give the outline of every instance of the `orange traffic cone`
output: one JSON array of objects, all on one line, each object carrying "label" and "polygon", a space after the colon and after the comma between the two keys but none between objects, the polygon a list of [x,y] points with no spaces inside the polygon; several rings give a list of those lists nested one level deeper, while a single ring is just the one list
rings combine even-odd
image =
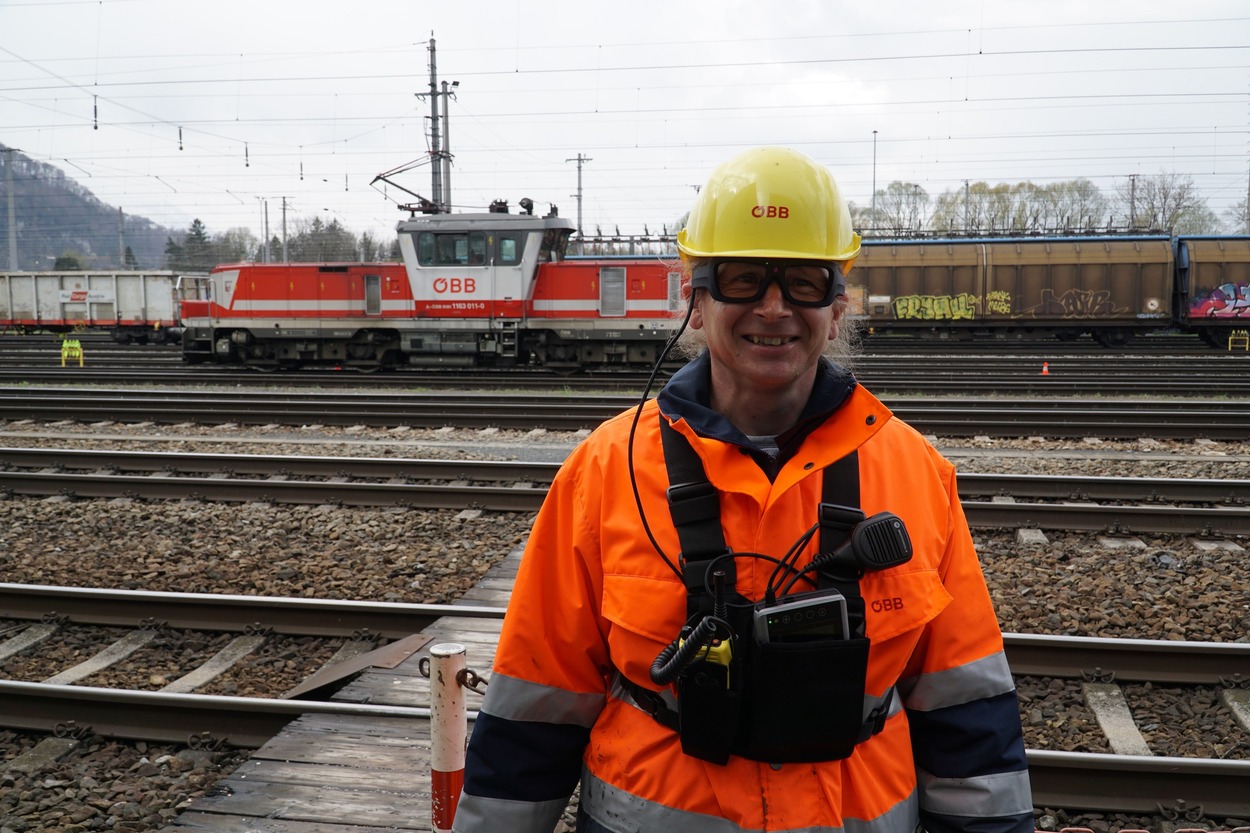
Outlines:
[{"label": "orange traffic cone", "polygon": [[1044,361],[1042,366],[1041,373],[1044,376],[1049,375],[1049,367],[1048,362]]}]

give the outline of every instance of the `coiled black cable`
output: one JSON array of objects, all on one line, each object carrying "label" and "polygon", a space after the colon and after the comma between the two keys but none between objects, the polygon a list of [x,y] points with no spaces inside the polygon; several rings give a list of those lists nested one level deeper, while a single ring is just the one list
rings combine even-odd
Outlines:
[{"label": "coiled black cable", "polygon": [[673,641],[658,654],[650,670],[650,678],[656,685],[669,685],[680,675],[682,671],[698,658],[698,654],[706,650],[717,637],[718,633],[728,634],[733,632],[726,621],[714,616],[707,616],[688,634]]}]

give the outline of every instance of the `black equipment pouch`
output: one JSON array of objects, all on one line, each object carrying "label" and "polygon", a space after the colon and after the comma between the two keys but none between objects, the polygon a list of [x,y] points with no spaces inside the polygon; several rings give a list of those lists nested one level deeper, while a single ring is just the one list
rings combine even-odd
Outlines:
[{"label": "black equipment pouch", "polygon": [[[870,642],[864,633],[864,604],[858,588],[858,577],[838,578],[820,573],[819,588],[837,589],[845,597],[849,626],[843,638],[796,641],[758,641],[753,634],[754,608],[742,597],[734,592],[730,622],[738,636],[736,653],[730,666],[699,659],[679,676],[677,726],[685,754],[722,765],[731,754],[769,763],[826,761],[849,757],[856,744],[882,729],[884,715],[864,716],[864,691]],[[689,443],[660,415],[660,421],[666,464],[670,475],[669,504],[682,546],[682,561],[690,617],[707,616],[712,605],[706,577],[713,560],[732,577],[733,564],[720,527],[718,495]],[[821,552],[833,552],[863,515],[859,508],[858,458],[854,452],[826,470],[821,508]],[[635,699],[654,693],[639,689]],[[653,713],[661,723],[672,723]]]},{"label": "black equipment pouch", "polygon": [[678,729],[684,754],[722,765],[727,762],[740,720],[742,707],[741,680],[736,668],[710,661],[700,660],[693,663],[678,677],[677,686],[680,709],[678,713]]},{"label": "black equipment pouch", "polygon": [[860,739],[863,722],[864,689],[870,640],[861,638],[835,640],[755,643],[746,688],[744,712],[750,718],[742,723],[742,737],[733,752],[749,759],[771,762],[814,762],[840,759],[849,756]]}]

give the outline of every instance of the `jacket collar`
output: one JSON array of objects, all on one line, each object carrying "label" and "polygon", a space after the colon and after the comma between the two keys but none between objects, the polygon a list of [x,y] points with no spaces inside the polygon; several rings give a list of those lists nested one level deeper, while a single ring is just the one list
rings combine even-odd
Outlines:
[{"label": "jacket collar", "polygon": [[776,438],[781,452],[779,460],[775,461],[759,451],[747,437],[727,419],[710,407],[711,384],[709,355],[706,350],[675,373],[657,396],[657,403],[662,413],[673,422],[683,418],[698,435],[738,445],[748,449],[766,471],[773,470],[792,455],[805,437],[846,402],[859,383],[848,369],[825,358],[820,360],[812,392],[797,423]]}]

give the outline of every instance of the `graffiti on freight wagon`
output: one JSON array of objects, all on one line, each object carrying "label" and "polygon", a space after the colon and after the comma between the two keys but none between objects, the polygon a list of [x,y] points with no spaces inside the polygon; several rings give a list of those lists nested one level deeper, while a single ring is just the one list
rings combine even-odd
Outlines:
[{"label": "graffiti on freight wagon", "polygon": [[[991,290],[982,298],[969,292],[952,295],[909,295],[896,297],[892,303],[894,318],[901,320],[953,321],[975,320],[982,305],[986,316],[1013,316],[1013,298],[1012,293],[1002,290]],[[1116,306],[1108,290],[1082,290],[1074,289],[1059,293],[1048,288],[1042,289],[1039,303],[1020,309],[1018,316],[1051,319],[1078,319],[1109,318],[1124,315],[1128,310]]]},{"label": "graffiti on freight wagon", "polygon": [[1045,287],[1041,292],[1041,301],[1035,306],[1021,310],[1023,316],[1052,319],[1086,319],[1119,317],[1127,313],[1127,309],[1116,307],[1108,290],[1085,290],[1073,289],[1057,294],[1051,289]]},{"label": "graffiti on freight wagon", "polygon": [[979,299],[973,294],[963,293],[952,296],[916,295],[901,296],[894,299],[892,305],[895,318],[901,319],[943,321],[956,320],[971,320],[975,318]]},{"label": "graffiti on freight wagon", "polygon": [[1236,284],[1229,282],[1213,288],[1207,293],[1197,292],[1189,308],[1190,318],[1250,318],[1250,284]]}]

